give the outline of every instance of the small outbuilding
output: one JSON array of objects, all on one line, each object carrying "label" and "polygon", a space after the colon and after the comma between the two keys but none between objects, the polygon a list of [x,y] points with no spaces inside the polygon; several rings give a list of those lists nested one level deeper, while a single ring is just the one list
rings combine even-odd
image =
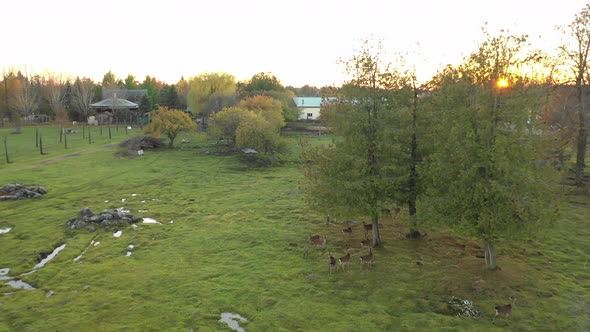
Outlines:
[{"label": "small outbuilding", "polygon": [[105,99],[99,102],[91,104],[91,108],[95,110],[96,114],[96,119],[99,124],[111,124],[114,118],[121,118],[122,116],[117,117],[118,114],[126,114],[132,111],[136,111],[139,109],[139,105],[135,103],[129,101],[125,99],[114,97],[116,98],[111,98]]},{"label": "small outbuilding", "polygon": [[34,124],[45,123],[49,122],[49,116],[48,116],[45,114],[33,114],[25,117],[25,123],[28,124]]}]

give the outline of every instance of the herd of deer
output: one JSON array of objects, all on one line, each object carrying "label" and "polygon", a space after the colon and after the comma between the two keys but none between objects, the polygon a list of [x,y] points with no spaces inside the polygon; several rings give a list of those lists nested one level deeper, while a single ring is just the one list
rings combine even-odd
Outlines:
[{"label": "herd of deer", "polygon": [[[373,224],[366,224],[363,220],[363,227],[365,234],[365,239],[361,241],[361,247],[368,247],[369,251],[367,255],[363,255],[359,257],[360,261],[360,268],[362,269],[364,265],[371,267],[374,260],[374,256],[372,252],[371,240],[370,240],[368,235],[372,230]],[[347,265],[352,264],[352,257],[348,249],[346,255],[342,256],[337,259],[333,256],[331,252],[328,252],[329,262],[329,269],[330,273],[339,270],[338,266],[344,271]],[[510,303],[503,305],[495,305],[495,317],[499,316],[507,318],[512,315],[512,310],[514,307],[515,298],[511,296],[509,299]],[[326,235],[310,235],[309,240],[312,245],[316,247],[326,247]],[[353,230],[351,226],[346,228],[342,229],[342,233],[346,235],[353,235]],[[304,256],[308,256],[308,248],[306,245],[305,248]],[[396,217],[399,213],[399,209],[396,209]]]},{"label": "herd of deer", "polygon": [[[359,256],[361,269],[365,266],[371,267],[374,257],[372,250],[371,241],[368,235],[372,230],[372,224],[365,224],[363,221],[363,227],[365,234],[365,239],[360,242],[362,247],[368,247],[369,251],[367,255]],[[333,256],[331,252],[328,252],[329,260],[329,269],[330,273],[338,270],[338,265],[343,270],[345,270],[347,265],[352,264],[352,258],[350,253],[347,249],[347,254],[337,259]],[[309,240],[312,245],[316,247],[326,247],[326,236],[318,235],[310,235]],[[341,230],[344,235],[352,235],[353,231],[352,227],[348,227]],[[304,255],[307,256],[308,252],[308,248],[306,245]]]}]

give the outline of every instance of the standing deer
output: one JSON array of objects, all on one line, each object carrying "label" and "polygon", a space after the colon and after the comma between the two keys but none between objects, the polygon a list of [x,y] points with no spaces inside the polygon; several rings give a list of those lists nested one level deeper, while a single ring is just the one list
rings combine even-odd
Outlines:
[{"label": "standing deer", "polygon": [[514,307],[515,298],[511,296],[512,297],[509,297],[510,302],[509,304],[501,305],[497,305],[495,308],[496,312],[494,318],[498,316],[499,315],[507,318],[511,316],[512,312],[512,310]]},{"label": "standing deer", "polygon": [[326,243],[326,237],[324,236],[316,235],[312,235],[314,236],[310,236],[310,243],[317,247],[324,247]]},{"label": "standing deer", "polygon": [[331,274],[336,268],[336,261],[335,256],[334,258],[330,252],[328,253],[329,257],[329,270]]},{"label": "standing deer", "polygon": [[371,266],[373,259],[372,249],[373,248],[369,247],[369,253],[368,255],[360,256],[361,268],[362,270],[362,266],[365,265]]},{"label": "standing deer", "polygon": [[363,220],[363,225],[365,232],[366,237],[368,237],[368,233],[373,230],[373,225],[371,224],[366,224]]},{"label": "standing deer", "polygon": [[346,255],[339,258],[339,262],[342,269],[343,270],[345,270],[345,266],[351,263],[351,256],[349,252],[348,251]]},{"label": "standing deer", "polygon": [[361,247],[370,247],[371,243],[371,241],[368,237],[366,238],[365,239],[361,241]]}]

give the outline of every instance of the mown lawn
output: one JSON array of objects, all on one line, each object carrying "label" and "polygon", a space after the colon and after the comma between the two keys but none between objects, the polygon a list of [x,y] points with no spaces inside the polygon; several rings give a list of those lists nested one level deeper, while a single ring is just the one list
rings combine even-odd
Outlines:
[{"label": "mown lawn", "polygon": [[[361,269],[357,259],[368,252],[360,247],[362,225],[353,225],[353,236],[341,234],[342,224],[325,225],[325,217],[307,209],[299,185],[303,175],[295,156],[284,166],[260,170],[246,168],[233,156],[215,155],[211,144],[198,135],[183,136],[190,141],[171,150],[149,151],[142,157],[117,157],[117,142],[139,131],[120,132],[110,140],[105,135],[93,145],[80,139],[66,151],[56,141],[45,156],[36,154],[34,128],[26,127],[22,134],[12,135],[8,129],[0,129],[0,137],[8,136],[9,143],[24,152],[12,151],[14,163],[0,162],[0,185],[13,182],[42,185],[50,192],[40,199],[0,202],[0,229],[13,228],[9,233],[0,234],[0,268],[10,268],[10,277],[32,270],[40,253],[47,253],[64,243],[66,247],[57,257],[35,273],[19,277],[37,290],[15,290],[0,281],[0,331],[207,331],[230,330],[218,321],[222,312],[238,313],[250,321],[239,324],[248,331],[401,331],[434,330],[499,331],[590,330],[590,230],[588,223],[590,200],[588,193],[567,194],[561,217],[551,229],[523,243],[498,243],[500,271],[485,271],[478,242],[439,228],[425,228],[428,235],[420,240],[405,240],[404,214],[398,220],[384,219],[382,235],[386,247],[376,250],[374,266]],[[67,231],[64,224],[86,206],[95,211],[124,207],[136,215],[153,218],[163,223],[122,228],[122,237],[113,237],[114,229],[93,231]],[[444,302],[450,295],[474,301],[483,314],[477,319],[450,316]],[[328,273],[327,252],[343,257],[349,247],[355,262],[344,271]],[[507,302],[510,295],[518,298],[512,318],[494,318],[494,305]],[[327,248],[310,248],[308,257],[303,256],[309,234],[326,234],[328,242]],[[73,262],[93,239],[101,244],[89,247],[81,260]],[[46,127],[47,132],[58,132],[56,127]],[[320,143],[328,138],[309,138]],[[289,138],[295,147],[298,138]]]}]

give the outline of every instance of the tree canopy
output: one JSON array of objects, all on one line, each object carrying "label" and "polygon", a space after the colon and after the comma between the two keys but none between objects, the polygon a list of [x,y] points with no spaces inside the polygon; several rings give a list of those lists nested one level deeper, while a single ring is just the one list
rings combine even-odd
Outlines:
[{"label": "tree canopy", "polygon": [[174,141],[178,134],[183,131],[195,130],[196,126],[190,117],[184,112],[180,110],[172,109],[165,107],[160,107],[152,116],[150,124],[144,129],[145,133],[156,135],[157,136],[164,135],[170,140],[168,145],[171,149],[173,147]]},{"label": "tree canopy", "polygon": [[236,89],[236,81],[234,76],[226,73],[204,73],[191,78],[188,83],[189,89],[187,97],[188,105],[194,113],[202,116],[204,129],[206,129],[207,123],[207,118],[211,114],[221,110],[225,107],[230,106],[228,100],[231,99]]},{"label": "tree canopy", "polygon": [[246,91],[250,93],[254,92],[267,91],[284,91],[285,87],[282,85],[277,77],[271,73],[260,72],[256,74],[247,82],[245,84],[243,88]]},{"label": "tree canopy", "polygon": [[551,180],[552,169],[538,165],[541,137],[534,131],[529,130],[528,122],[532,121],[528,108],[537,106],[533,100],[538,100],[524,78],[510,68],[531,58],[523,54],[526,37],[502,34],[494,37],[489,36],[471,56],[458,68],[448,68],[438,76],[432,102],[438,118],[434,136],[435,148],[429,160],[430,185],[427,205],[433,208],[435,215],[432,219],[441,221],[470,235],[478,237],[485,242],[486,265],[490,268],[496,268],[496,253],[493,245],[499,238],[514,236],[533,229],[550,220],[555,210],[554,184]]}]

